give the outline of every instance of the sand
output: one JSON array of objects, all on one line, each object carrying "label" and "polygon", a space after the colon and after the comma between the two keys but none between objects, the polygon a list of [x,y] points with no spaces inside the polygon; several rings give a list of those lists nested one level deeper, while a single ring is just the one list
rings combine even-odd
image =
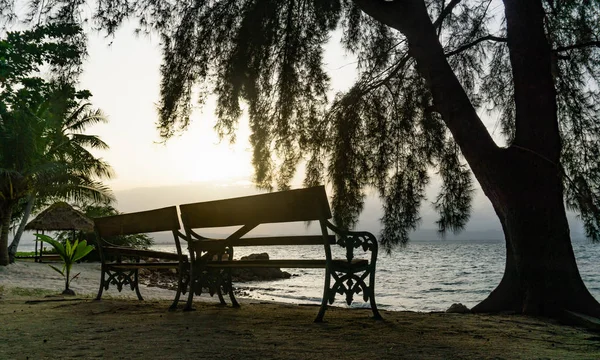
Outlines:
[{"label": "sand", "polygon": [[146,301],[137,301],[133,292],[108,291],[102,301],[93,301],[98,285],[99,271],[98,264],[77,264],[74,269],[82,273],[72,286],[77,294],[74,298],[59,295],[63,285],[60,276],[43,264],[20,263],[0,269],[0,359],[69,359],[73,358],[142,359],[156,358],[161,359],[211,358],[218,359],[475,359],[600,359],[600,335],[580,328],[565,326],[549,320],[513,315],[486,315],[382,311],[383,321],[371,320],[369,310],[331,307],[326,314],[324,323],[312,323],[319,307],[250,301],[243,298],[241,308],[222,307],[213,299],[201,298],[195,304],[196,312],[167,311],[173,292],[157,288],[141,287]]}]

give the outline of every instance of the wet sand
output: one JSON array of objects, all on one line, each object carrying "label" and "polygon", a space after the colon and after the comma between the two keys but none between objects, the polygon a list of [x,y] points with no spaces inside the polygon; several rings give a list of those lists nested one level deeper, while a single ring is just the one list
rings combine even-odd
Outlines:
[{"label": "wet sand", "polygon": [[331,308],[327,311],[324,323],[312,323],[319,307],[268,303],[244,302],[240,308],[224,307],[212,302],[196,302],[194,312],[166,311],[171,302],[164,300],[143,301],[108,298],[98,302],[88,298],[47,297],[37,291],[18,291],[16,295],[5,290],[0,303],[0,359],[69,359],[74,358],[139,359],[181,359],[202,358],[225,359],[528,359],[600,359],[600,334],[544,320],[512,315],[488,315],[400,312],[382,311],[383,321],[371,320],[369,310]]},{"label": "wet sand", "polygon": [[511,359],[600,359],[600,334],[585,329],[559,324],[553,321],[515,315],[486,315],[381,311],[384,321],[372,320],[370,309],[328,308],[324,323],[313,323],[319,307],[261,302],[240,298],[242,307],[219,306],[216,299],[201,297],[195,302],[196,312],[183,312],[183,302],[176,312],[167,312],[173,291],[143,286],[142,293],[148,300],[139,302],[131,290],[120,293],[109,289],[101,301],[93,301],[98,284],[99,269],[97,264],[77,264],[73,270],[83,272],[73,285],[78,296],[66,297],[59,294],[63,284],[59,276],[45,265],[21,263],[0,269],[0,359],[86,359],[95,358],[118,359],[184,359],[199,358],[224,359]]}]

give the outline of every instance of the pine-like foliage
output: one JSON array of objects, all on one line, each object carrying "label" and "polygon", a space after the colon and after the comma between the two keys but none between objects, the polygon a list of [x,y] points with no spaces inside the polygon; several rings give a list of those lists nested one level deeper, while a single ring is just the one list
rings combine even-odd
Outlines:
[{"label": "pine-like foliage", "polygon": [[[440,232],[459,231],[468,221],[473,188],[471,174],[434,104],[403,36],[365,15],[352,0],[108,0],[96,2],[91,15],[100,27],[111,33],[127,17],[137,17],[141,30],[161,33],[163,54],[161,93],[158,128],[165,139],[188,126],[193,101],[203,101],[208,94],[217,94],[218,133],[234,137],[238,120],[245,108],[249,117],[257,184],[264,188],[287,188],[299,162],[306,160],[306,186],[330,180],[334,190],[333,203],[336,222],[342,226],[353,226],[361,212],[366,188],[375,187],[384,203],[382,242],[389,247],[407,242],[409,232],[419,224],[419,210],[433,168],[442,180],[441,191],[432,203],[440,216],[438,222]],[[599,213],[600,200],[599,81],[600,71],[600,0],[579,2],[545,0],[547,36],[554,51],[554,77],[558,96],[560,129],[563,141],[562,164],[554,164],[565,182],[565,203],[581,214],[587,233],[592,239],[600,240]],[[514,137],[515,112],[511,70],[507,46],[503,3],[497,0],[424,0],[449,62],[475,107],[498,118],[498,125],[509,145]],[[347,92],[328,98],[329,78],[324,70],[322,54],[331,32],[341,28],[345,48],[356,56],[359,74],[357,83]],[[54,0],[54,14],[73,17],[81,1]]]}]

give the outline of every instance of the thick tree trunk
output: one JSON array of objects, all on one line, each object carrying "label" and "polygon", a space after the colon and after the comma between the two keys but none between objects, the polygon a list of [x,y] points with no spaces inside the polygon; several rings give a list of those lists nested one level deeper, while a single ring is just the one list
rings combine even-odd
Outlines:
[{"label": "thick tree trunk", "polygon": [[8,252],[9,258],[10,263],[14,263],[16,254],[20,240],[24,231],[25,227],[27,223],[36,200],[36,196],[34,192],[28,196],[26,207],[24,211],[23,217],[18,228],[16,233],[11,243],[8,248]]},{"label": "thick tree trunk", "polygon": [[8,246],[8,237],[10,225],[11,216],[12,216],[13,205],[9,203],[0,210],[0,266],[4,266],[9,265]]},{"label": "thick tree trunk", "polygon": [[496,289],[484,301],[473,308],[473,312],[495,312],[508,310],[531,315],[560,316],[565,309],[594,316],[600,317],[600,305],[588,291],[580,276],[573,251],[563,200],[560,172],[556,165],[537,155],[516,147],[505,150],[505,167],[494,184],[486,184],[485,187],[495,187],[490,198],[502,224],[506,239],[506,263],[504,276]]},{"label": "thick tree trunk", "polygon": [[564,205],[560,161],[561,144],[557,118],[556,95],[551,75],[551,49],[545,36],[543,22],[543,9],[540,1],[504,0],[507,20],[507,35],[515,89],[516,119],[516,135],[514,144],[507,149],[499,149],[492,140],[448,63],[423,0],[386,1],[382,0],[354,0],[361,9],[379,21],[400,31],[405,35],[418,69],[430,88],[436,109],[441,115],[499,217],[505,234],[507,251],[505,273],[499,285],[488,298],[474,308],[475,312],[493,312],[509,310],[527,314],[558,316],[564,309],[600,317],[600,305],[588,291],[579,275],[571,243]]},{"label": "thick tree trunk", "polygon": [[513,146],[503,151],[494,181],[487,181],[481,185],[494,206],[504,229],[507,248],[507,261],[504,276],[499,286],[488,298],[475,307],[473,311],[497,311],[506,308],[527,314],[558,316],[564,309],[600,317],[600,305],[589,292],[581,279],[574,256],[564,205],[562,173],[560,166],[561,141],[558,126],[556,94],[551,74],[551,49],[544,31],[544,12],[541,1],[504,0],[507,23],[507,43],[509,50],[514,82],[516,114],[516,133]]}]

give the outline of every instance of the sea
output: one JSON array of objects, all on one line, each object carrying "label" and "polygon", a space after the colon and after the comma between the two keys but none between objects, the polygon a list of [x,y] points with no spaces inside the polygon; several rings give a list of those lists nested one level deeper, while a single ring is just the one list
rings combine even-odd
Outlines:
[{"label": "sea", "polygon": [[[442,241],[412,242],[402,249],[397,249],[390,254],[383,252],[378,253],[375,285],[377,305],[381,309],[399,311],[444,311],[454,303],[461,303],[470,308],[484,299],[500,282],[504,270],[506,249],[504,241]],[[324,269],[281,269],[292,274],[292,278],[279,280],[241,283],[235,284],[242,296],[261,300],[300,304],[319,304],[322,297]],[[572,242],[581,276],[591,293],[600,301],[600,245],[585,240]],[[267,252],[271,258],[323,258],[322,246],[268,247],[236,248],[235,259],[253,253]],[[358,294],[351,307],[369,307]],[[175,251],[172,245],[154,245],[154,250]],[[334,305],[345,306],[344,298],[340,294]],[[344,257],[341,252],[337,257]]]},{"label": "sea", "polygon": [[[415,241],[389,254],[381,251],[378,255],[375,285],[377,305],[381,309],[399,311],[443,311],[455,303],[461,303],[470,308],[487,297],[499,282],[503,274],[505,262],[505,241],[442,241]],[[261,301],[273,301],[297,304],[320,304],[323,288],[324,269],[281,269],[292,274],[292,278],[269,281],[246,282],[235,284],[240,296]],[[600,244],[594,244],[584,240],[572,241],[577,263],[584,282],[596,299],[600,300]],[[323,258],[323,246],[308,246],[280,247],[270,246],[268,247],[236,248],[235,258],[255,253],[267,252],[272,259],[299,258]],[[151,248],[157,250],[175,252],[174,244],[156,244]],[[369,307],[358,294],[350,307]],[[346,306],[342,295],[336,299],[335,306]],[[25,246],[18,251],[33,251],[33,247]],[[338,252],[334,257],[343,257],[343,252]]]}]

